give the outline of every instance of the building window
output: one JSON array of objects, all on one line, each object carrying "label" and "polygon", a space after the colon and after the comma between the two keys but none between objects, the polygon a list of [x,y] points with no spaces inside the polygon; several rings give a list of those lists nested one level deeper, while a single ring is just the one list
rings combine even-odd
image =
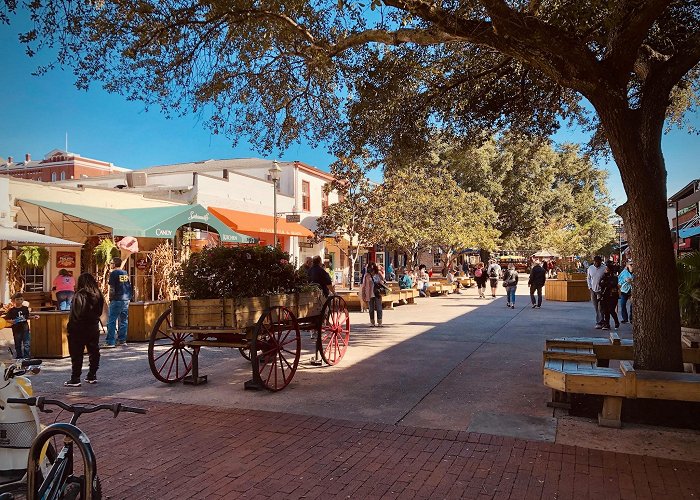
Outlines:
[{"label": "building window", "polygon": [[51,182],[55,182],[57,179],[57,177],[56,172],[52,172],[51,175]]},{"label": "building window", "polygon": [[42,292],[44,288],[44,269],[36,267],[31,267],[23,269],[23,274],[25,282],[25,292]]},{"label": "building window", "polygon": [[328,194],[324,188],[322,191],[322,211],[324,214],[327,209],[329,204],[328,199]]},{"label": "building window", "polygon": [[438,266],[442,265],[441,254],[435,249],[433,249],[433,260],[434,266]]},{"label": "building window", "polygon": [[65,180],[65,172],[62,171],[60,175],[60,179],[61,181]]},{"label": "building window", "polygon": [[310,211],[310,184],[306,181],[302,181],[302,205],[304,211]]}]

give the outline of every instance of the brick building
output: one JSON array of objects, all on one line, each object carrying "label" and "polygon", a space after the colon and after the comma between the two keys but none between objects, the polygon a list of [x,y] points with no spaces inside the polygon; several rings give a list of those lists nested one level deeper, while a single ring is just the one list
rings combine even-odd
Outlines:
[{"label": "brick building", "polygon": [[78,154],[56,149],[49,152],[42,160],[32,160],[30,154],[26,154],[23,162],[15,162],[11,156],[6,160],[0,159],[0,175],[8,175],[19,178],[47,182],[51,182],[89,177],[99,177],[129,170],[118,167],[108,162],[83,157]]},{"label": "brick building", "polygon": [[674,235],[674,239],[677,239],[674,245],[679,253],[691,251],[700,249],[700,179],[695,179],[679,191],[669,198],[668,203],[671,228]]}]

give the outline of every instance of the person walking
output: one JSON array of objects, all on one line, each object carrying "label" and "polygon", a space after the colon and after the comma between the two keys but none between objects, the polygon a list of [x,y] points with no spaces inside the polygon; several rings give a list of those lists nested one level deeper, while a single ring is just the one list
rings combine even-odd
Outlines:
[{"label": "person walking", "polygon": [[75,281],[70,271],[66,269],[60,269],[58,274],[53,282],[53,289],[56,294],[56,299],[58,303],[58,310],[63,311],[70,310],[71,301],[75,291]]},{"label": "person walking", "polygon": [[108,278],[109,290],[109,312],[107,328],[107,334],[103,348],[112,348],[117,345],[126,346],[128,327],[129,304],[132,294],[132,288],[128,274],[122,267],[122,260],[116,256],[110,264],[111,271]]},{"label": "person walking", "polygon": [[602,256],[595,256],[593,260],[593,264],[587,268],[587,285],[590,292],[591,298],[596,314],[596,320],[595,329],[602,329],[603,325],[603,316],[600,301],[600,281],[606,271],[606,267],[602,265]]},{"label": "person walking", "polygon": [[313,257],[312,261],[312,265],[308,273],[309,277],[309,282],[314,283],[319,285],[323,293],[324,297],[328,297],[331,294],[335,294],[335,289],[330,276],[326,270],[322,267],[322,258],[318,255]]},{"label": "person walking", "polygon": [[[370,262],[367,267],[367,272],[364,277],[362,282],[361,291],[362,300],[369,304],[369,314],[371,326],[376,326],[383,327],[382,296],[378,288],[382,285],[384,281],[379,272],[378,266],[374,262]],[[376,312],[376,324],[375,321],[375,310]]]},{"label": "person walking", "polygon": [[306,274],[308,277],[312,266],[313,266],[313,258],[310,256],[306,256],[304,262],[300,268],[300,270],[302,270],[307,273]]},{"label": "person walking", "polygon": [[503,278],[503,285],[506,289],[507,295],[507,306],[514,310],[515,300],[515,295],[519,277],[516,269],[514,263],[509,263],[506,271]]},{"label": "person walking", "polygon": [[31,315],[28,305],[24,302],[24,298],[21,292],[13,294],[12,301],[12,307],[2,316],[10,322],[12,331],[15,348],[15,359],[28,359],[31,357],[30,352],[30,330],[29,319],[39,319],[38,315]]},{"label": "person walking", "polygon": [[610,330],[610,318],[613,318],[616,331],[620,325],[616,311],[618,302],[619,292],[617,269],[617,265],[613,261],[608,261],[605,267],[605,271],[599,283],[600,289],[600,303],[603,316],[602,330]]},{"label": "person walking", "polygon": [[484,268],[484,262],[479,262],[476,266],[474,273],[474,278],[477,286],[478,292],[478,297],[484,300],[485,296],[486,284],[488,277],[486,270]]},{"label": "person walking", "polygon": [[[545,284],[546,280],[546,270],[540,265],[539,261],[535,261],[530,274],[528,282],[530,289],[530,299],[531,297],[532,308],[541,308],[542,300],[542,288]],[[535,292],[537,292],[537,302],[535,299]]]},{"label": "person walking", "polygon": [[97,382],[96,374],[99,367],[100,354],[99,350],[100,318],[107,315],[107,308],[104,298],[94,277],[89,273],[83,273],[78,277],[77,290],[74,296],[67,327],[69,352],[71,359],[71,378],[63,384],[69,387],[81,387],[81,379],[84,350],[88,350],[89,367],[85,381],[91,385]]},{"label": "person walking", "polygon": [[498,285],[498,281],[502,274],[502,270],[500,266],[495,259],[490,259],[489,264],[488,270],[487,272],[491,289],[493,299],[497,298],[496,297],[496,292]]},{"label": "person walking", "polygon": [[621,323],[627,323],[632,321],[632,305],[630,302],[629,316],[627,309],[627,304],[632,295],[633,282],[634,278],[632,261],[630,260],[619,275],[618,280],[618,284],[620,288],[620,300],[619,307],[621,318]]}]

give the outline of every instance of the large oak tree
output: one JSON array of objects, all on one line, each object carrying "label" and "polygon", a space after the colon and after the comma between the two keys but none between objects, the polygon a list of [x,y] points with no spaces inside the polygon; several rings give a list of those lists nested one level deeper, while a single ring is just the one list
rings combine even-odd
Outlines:
[{"label": "large oak tree", "polygon": [[[666,174],[660,141],[667,115],[678,117],[696,89],[700,54],[700,5],[698,0],[448,0],[371,0],[371,9],[361,3],[332,0],[174,0],[167,2],[151,0],[37,0],[27,3],[35,27],[21,38],[32,51],[47,45],[55,48],[58,62],[74,67],[79,87],[100,80],[107,89],[172,110],[207,112],[212,129],[236,137],[244,134],[257,139],[263,148],[282,146],[306,133],[319,140],[340,136],[347,145],[363,145],[388,154],[418,147],[436,128],[465,137],[477,129],[509,127],[538,134],[552,132],[562,117],[590,122],[600,143],[608,144],[619,170],[629,200],[618,210],[624,218],[636,261],[634,336],[636,366],[643,368],[678,370],[682,367],[678,295],[672,240],[666,217]],[[0,18],[8,18],[16,8],[16,0],[4,0]],[[595,112],[586,117],[581,98],[585,96]]]}]

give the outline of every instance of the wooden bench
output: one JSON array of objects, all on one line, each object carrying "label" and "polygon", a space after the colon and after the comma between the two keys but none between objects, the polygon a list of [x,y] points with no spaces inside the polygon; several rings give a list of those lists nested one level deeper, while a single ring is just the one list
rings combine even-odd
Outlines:
[{"label": "wooden bench", "polygon": [[[621,339],[616,332],[610,332],[609,338],[585,337],[565,337],[546,340],[545,345],[545,351],[553,347],[580,347],[593,349],[597,359],[597,365],[601,367],[608,367],[610,360],[634,360],[634,352],[633,341],[630,339]],[[683,362],[695,365],[700,365],[700,345],[692,347],[685,342],[682,348]]]},{"label": "wooden bench", "polygon": [[46,311],[55,310],[56,308],[53,301],[51,292],[23,292],[23,299],[29,303],[30,310],[35,311]]},{"label": "wooden bench", "polygon": [[444,295],[449,294],[454,292],[456,285],[452,284],[446,284],[438,283],[430,282],[430,283],[427,289],[428,293],[432,294],[440,295]]},{"label": "wooden bench", "polygon": [[399,298],[399,304],[415,304],[415,298],[419,296],[419,292],[416,288],[406,289],[401,289],[397,282],[388,282],[391,289],[392,293],[398,294]]},{"label": "wooden bench", "polygon": [[621,427],[622,400],[626,398],[641,398],[700,402],[700,375],[693,373],[664,372],[641,370],[635,371],[630,360],[621,360],[619,370],[600,365],[597,355],[596,345],[603,346],[598,341],[603,340],[614,346],[614,341],[620,341],[617,348],[623,348],[621,340],[615,334],[609,339],[585,339],[592,342],[581,342],[564,345],[561,339],[548,343],[543,354],[543,380],[545,385],[553,390],[553,399],[549,406],[560,407],[568,407],[568,394],[583,394],[600,395],[604,397],[603,407],[598,419],[601,426]]},{"label": "wooden bench", "polygon": [[[351,291],[343,291],[336,293],[344,299],[349,310],[358,311],[367,311],[368,305],[363,303],[363,302],[355,290]],[[389,310],[393,310],[394,306],[394,303],[399,302],[400,298],[400,294],[397,292],[393,292],[383,297],[382,304],[383,309]]]}]

